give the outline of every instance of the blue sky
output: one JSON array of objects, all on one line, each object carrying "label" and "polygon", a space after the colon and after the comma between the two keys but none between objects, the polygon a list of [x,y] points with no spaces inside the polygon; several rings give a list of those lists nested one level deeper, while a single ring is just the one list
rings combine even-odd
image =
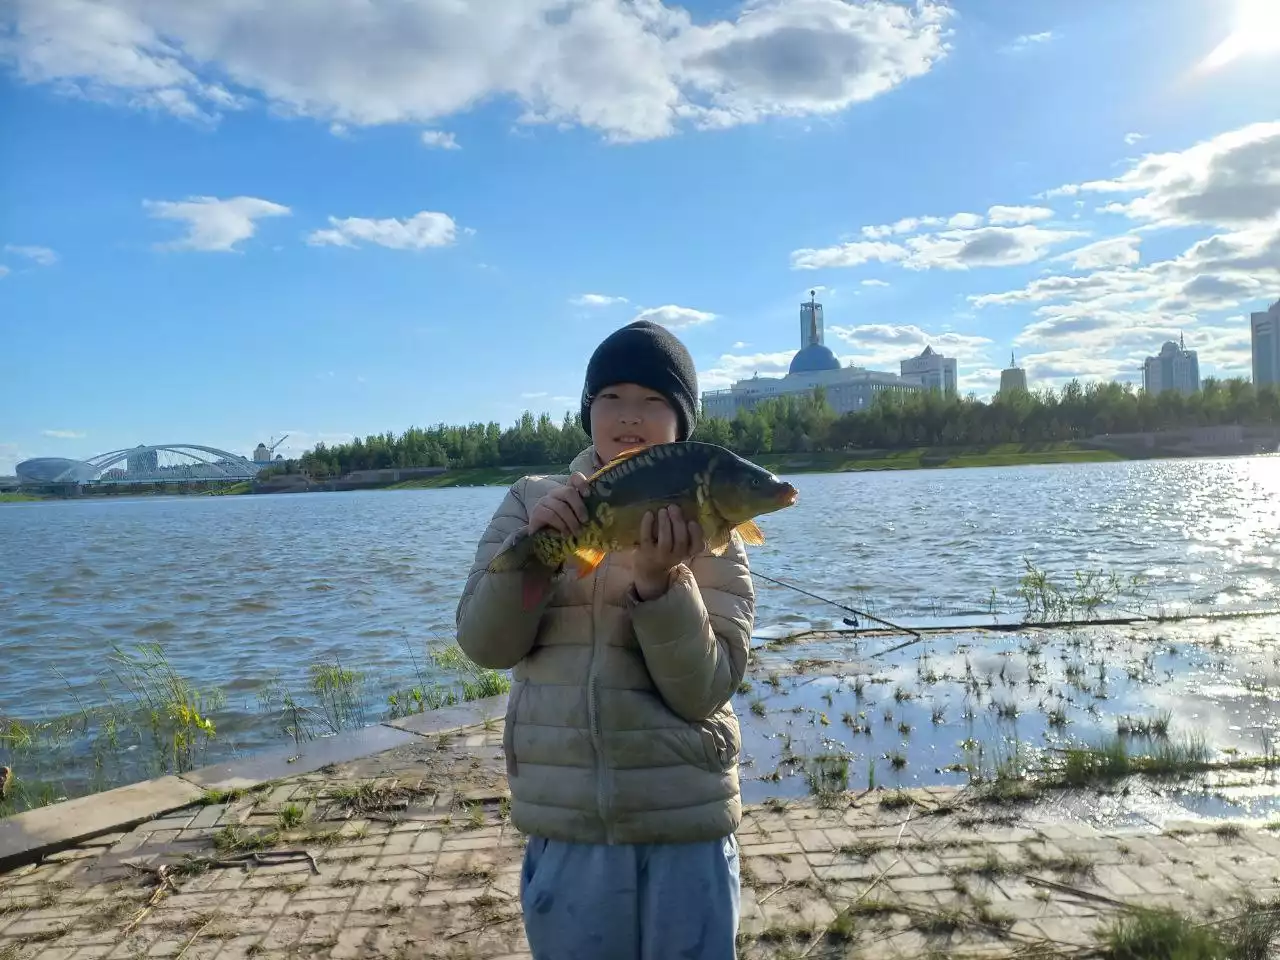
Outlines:
[{"label": "blue sky", "polygon": [[748,375],[782,372],[797,344],[797,304],[818,287],[830,345],[847,360],[889,370],[927,344],[959,359],[962,387],[986,396],[1013,348],[1037,385],[1098,378],[1137,379],[1140,359],[1183,330],[1207,374],[1248,372],[1248,314],[1280,296],[1280,5],[1263,0],[955,0],[954,4],[802,0],[676,5],[650,0],[301,0],[248,4],[217,0],[14,0],[0,14],[0,474],[28,455],[86,456],[135,443],[200,442],[246,453],[260,440],[290,432],[286,455],[325,441],[443,421],[512,420],[526,407],[559,415],[574,404],[588,353],[607,332],[643,313],[675,327],[694,353],[705,389]]}]

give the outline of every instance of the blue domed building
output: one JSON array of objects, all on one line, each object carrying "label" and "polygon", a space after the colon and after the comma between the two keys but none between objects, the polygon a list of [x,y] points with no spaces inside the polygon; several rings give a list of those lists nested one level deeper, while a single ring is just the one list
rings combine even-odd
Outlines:
[{"label": "blue domed building", "polygon": [[840,369],[840,363],[832,351],[825,344],[815,343],[803,347],[796,353],[790,365],[788,375],[807,374]]},{"label": "blue domed building", "polygon": [[739,410],[748,410],[764,400],[784,396],[810,395],[819,386],[825,390],[828,403],[837,414],[865,409],[884,391],[920,390],[923,386],[918,380],[853,366],[843,366],[830,348],[824,344],[823,307],[816,300],[816,293],[811,290],[811,300],[800,305],[800,348],[794,356],[785,377],[755,377],[737,382],[727,389],[705,392],[702,397],[704,416],[731,419]]}]

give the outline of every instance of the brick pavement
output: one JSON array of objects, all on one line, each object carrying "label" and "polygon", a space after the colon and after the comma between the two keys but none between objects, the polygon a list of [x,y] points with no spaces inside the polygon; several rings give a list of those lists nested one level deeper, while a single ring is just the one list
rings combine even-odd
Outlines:
[{"label": "brick pavement", "polygon": [[[0,960],[86,960],[157,957],[191,960],[303,957],[361,958],[379,956],[507,960],[529,957],[520,922],[518,892],[523,840],[509,824],[501,760],[501,723],[491,723],[256,789],[237,798],[206,796],[209,802],[48,857],[44,862],[0,875]],[[1208,824],[1160,833],[1103,833],[1078,823],[1027,823],[1012,808],[988,803],[966,791],[939,789],[842,795],[823,807],[812,801],[775,803],[749,809],[739,834],[743,857],[743,958],[1010,956],[1033,945],[1062,949],[1091,942],[1093,932],[1125,903],[1223,911],[1246,888],[1259,897],[1280,896],[1280,838],[1265,829]],[[308,851],[315,859],[272,862],[290,851]],[[256,844],[265,861],[229,859],[249,857]]]}]

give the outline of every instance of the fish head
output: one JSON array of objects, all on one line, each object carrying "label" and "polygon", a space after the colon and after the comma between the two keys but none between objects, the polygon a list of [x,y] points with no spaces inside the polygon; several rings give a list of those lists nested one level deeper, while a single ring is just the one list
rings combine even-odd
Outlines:
[{"label": "fish head", "polygon": [[717,458],[711,469],[710,492],[717,513],[732,525],[791,506],[796,502],[799,493],[793,485],[776,477],[772,472],[743,458],[731,454]]}]

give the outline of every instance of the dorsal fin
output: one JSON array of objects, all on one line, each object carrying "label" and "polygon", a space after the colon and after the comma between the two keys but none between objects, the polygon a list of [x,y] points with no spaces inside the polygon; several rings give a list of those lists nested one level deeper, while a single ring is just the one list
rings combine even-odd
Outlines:
[{"label": "dorsal fin", "polygon": [[589,477],[588,481],[594,481],[604,473],[616,466],[649,449],[649,446],[641,446],[625,451],[607,463]]}]

